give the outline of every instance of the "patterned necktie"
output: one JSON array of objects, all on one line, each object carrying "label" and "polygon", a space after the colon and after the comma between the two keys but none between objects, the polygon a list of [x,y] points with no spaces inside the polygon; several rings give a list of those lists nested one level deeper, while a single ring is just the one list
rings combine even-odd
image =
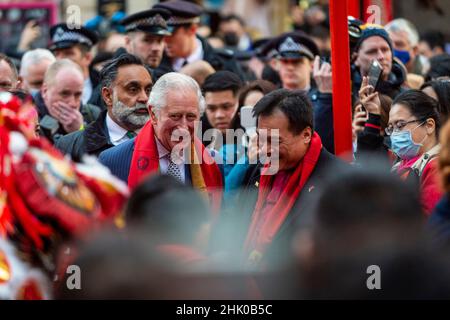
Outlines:
[{"label": "patterned necktie", "polygon": [[170,152],[167,156],[169,163],[167,171],[167,175],[171,176],[180,182],[183,183],[183,179],[182,176],[181,171],[177,164],[173,162],[171,157],[171,153]]},{"label": "patterned necktie", "polygon": [[137,134],[135,132],[131,131],[127,131],[126,136],[130,139],[134,139],[132,138],[136,137]]}]

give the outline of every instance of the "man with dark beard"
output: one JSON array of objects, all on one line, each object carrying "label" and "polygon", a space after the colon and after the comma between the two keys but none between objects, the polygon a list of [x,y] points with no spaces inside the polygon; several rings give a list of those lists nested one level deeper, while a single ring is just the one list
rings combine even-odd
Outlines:
[{"label": "man with dark beard", "polygon": [[85,129],[67,135],[59,139],[56,147],[66,154],[70,154],[74,161],[80,161],[85,154],[98,156],[102,151],[133,138],[150,118],[147,106],[147,103],[153,83],[150,71],[136,56],[125,53],[110,62],[103,68],[101,73],[102,89],[102,97],[107,108],[99,117],[96,121],[85,127]]}]

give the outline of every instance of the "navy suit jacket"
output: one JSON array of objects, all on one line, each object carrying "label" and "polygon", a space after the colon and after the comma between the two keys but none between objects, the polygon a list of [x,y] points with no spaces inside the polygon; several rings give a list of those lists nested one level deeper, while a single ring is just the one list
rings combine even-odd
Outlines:
[{"label": "navy suit jacket", "polygon": [[112,174],[119,178],[125,182],[128,182],[128,177],[130,169],[135,142],[135,139],[131,139],[111,148],[104,151],[100,153],[99,158],[100,162],[111,170]]},{"label": "navy suit jacket", "polygon": [[[135,138],[134,138],[104,151],[100,153],[99,157],[99,161],[104,165],[109,168],[113,175],[119,178],[124,182],[128,183],[128,177],[131,165],[132,158],[135,144]],[[190,185],[192,184],[189,165],[185,165],[185,184]],[[219,152],[210,151],[211,156],[216,160],[220,157]],[[219,168],[223,176],[223,166],[219,165]]]}]

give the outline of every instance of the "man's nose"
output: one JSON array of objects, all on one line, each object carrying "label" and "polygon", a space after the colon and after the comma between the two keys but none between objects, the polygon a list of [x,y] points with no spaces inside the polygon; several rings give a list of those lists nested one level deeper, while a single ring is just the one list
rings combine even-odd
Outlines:
[{"label": "man's nose", "polygon": [[79,99],[73,95],[71,96],[65,101],[68,105],[74,109],[76,109],[78,108],[80,103],[80,99]]},{"label": "man's nose", "polygon": [[137,102],[145,104],[147,104],[149,98],[149,94],[147,94],[147,93],[144,89],[142,90],[141,90],[137,98]]},{"label": "man's nose", "polygon": [[386,58],[386,54],[381,50],[378,51],[377,59],[378,61],[382,61]]},{"label": "man's nose", "polygon": [[215,117],[218,118],[223,118],[225,115],[224,111],[222,109],[218,109],[215,114]]}]

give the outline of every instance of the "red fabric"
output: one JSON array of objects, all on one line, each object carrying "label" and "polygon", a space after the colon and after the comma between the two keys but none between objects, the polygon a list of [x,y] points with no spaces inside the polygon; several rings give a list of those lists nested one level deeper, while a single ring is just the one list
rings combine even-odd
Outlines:
[{"label": "red fabric", "polygon": [[[149,175],[158,172],[159,168],[159,157],[154,134],[154,130],[151,122],[148,122],[136,137],[134,150],[128,180],[128,184],[131,190],[137,186],[141,182]],[[205,149],[202,143],[198,138],[194,137],[195,150],[197,155],[201,155],[201,161],[200,166],[202,175],[208,192],[210,196],[210,200],[213,210],[218,211],[220,207],[220,203],[222,195],[218,190],[221,190],[223,185],[221,173],[218,166]]]},{"label": "red fabric", "polygon": [[422,174],[420,183],[421,185],[421,198],[423,209],[427,216],[431,215],[435,207],[443,195],[443,192],[440,186],[438,163],[436,158],[430,161],[426,166]]},{"label": "red fabric", "polygon": [[[440,184],[439,173],[437,158],[434,158],[428,162],[423,171],[420,180],[420,192],[422,207],[424,212],[427,216],[431,215],[433,210],[443,195],[443,191]],[[402,179],[406,179],[412,171],[409,170],[412,166],[421,156],[417,156],[407,161],[402,161],[397,171],[400,175]]]},{"label": "red fabric", "polygon": [[255,252],[259,255],[263,255],[266,248],[269,245],[288,215],[304,186],[308,180],[316,165],[322,149],[322,143],[318,134],[314,133],[310,146],[306,154],[295,170],[292,172],[280,197],[275,205],[267,215],[263,222],[260,221],[267,196],[271,190],[274,177],[269,175],[261,175],[259,193],[252,220],[244,247],[246,254],[251,255]]},{"label": "red fabric", "polygon": [[365,125],[365,127],[375,128],[373,129],[381,130],[381,127],[376,125],[372,124],[366,122]]}]

